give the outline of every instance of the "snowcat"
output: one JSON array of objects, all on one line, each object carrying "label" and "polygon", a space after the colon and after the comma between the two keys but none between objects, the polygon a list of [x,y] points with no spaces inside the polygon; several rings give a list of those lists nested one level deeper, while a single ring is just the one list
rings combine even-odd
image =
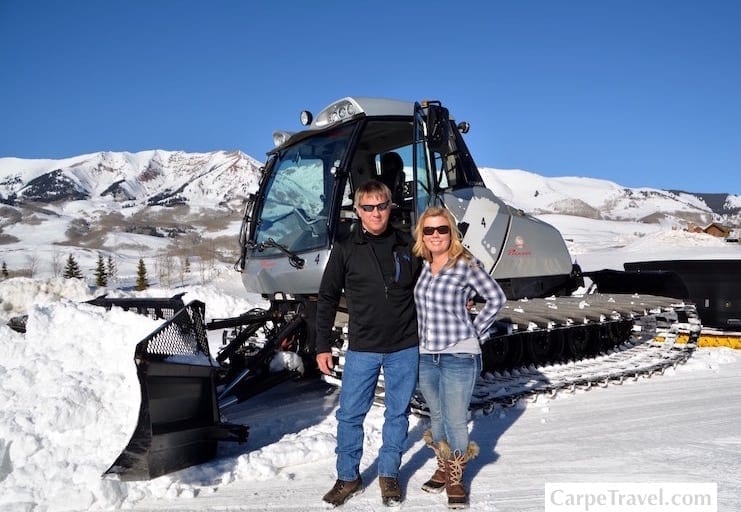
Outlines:
[{"label": "snowcat", "polygon": [[[314,116],[309,110],[299,116],[305,128],[298,132],[275,131],[275,147],[268,155],[257,192],[248,201],[240,235],[241,256],[237,266],[246,289],[269,298],[283,320],[299,318],[305,329],[296,340],[295,351],[313,361],[313,305],[333,241],[358,227],[352,201],[355,188],[372,178],[388,184],[393,197],[391,222],[400,229],[411,230],[422,210],[434,204],[451,210],[466,246],[485,266],[502,287],[510,301],[484,349],[484,370],[559,359],[566,355],[576,359],[615,345],[628,338],[636,312],[654,308],[656,304],[635,304],[635,299],[623,299],[629,313],[615,314],[615,296],[592,299],[612,301],[585,321],[577,314],[554,309],[557,303],[563,310],[576,302],[566,298],[583,285],[585,276],[606,286],[610,272],[583,273],[573,262],[561,234],[554,227],[505,203],[487,188],[462,136],[471,128],[468,122],[456,122],[439,100],[414,103],[386,99],[349,97],[336,101]],[[661,274],[655,274],[649,291],[682,298],[687,292]],[[337,356],[341,363],[343,319],[340,310],[337,326]],[[633,287],[646,287],[649,275],[630,277]],[[237,338],[227,351],[235,354],[242,345]],[[658,304],[671,308],[674,302],[660,298]],[[541,300],[549,297],[565,297],[560,302]],[[242,365],[231,359],[231,367]]]},{"label": "snowcat", "polygon": [[[685,349],[655,351],[656,339],[629,342],[638,331],[676,341],[683,336],[691,347],[700,325],[682,280],[658,270],[582,272],[571,258],[561,234],[554,227],[506,204],[487,188],[462,136],[471,128],[466,121],[457,122],[439,101],[408,102],[376,98],[348,97],[336,101],[314,116],[309,110],[301,112],[302,130],[274,132],[275,147],[268,152],[256,192],[248,198],[239,237],[240,256],[236,266],[247,292],[261,294],[270,305],[234,317],[206,322],[203,303],[182,304],[178,296],[168,300],[99,299],[99,306],[118,305],[167,321],[136,348],[135,361],[142,391],[139,422],[128,446],[107,472],[123,479],[147,479],[210,459],[215,453],[217,440],[247,441],[247,427],[222,422],[222,411],[285,379],[316,377],[314,321],[319,284],[334,241],[359,228],[353,209],[353,195],[358,186],[371,178],[385,182],[392,192],[391,222],[400,229],[411,230],[421,212],[430,205],[442,205],[454,215],[464,243],[498,281],[509,299],[483,347],[484,370],[471,407],[490,407],[529,393],[584,385],[660,369],[688,357]],[[324,380],[341,386],[343,353],[347,336],[347,314],[340,303],[333,340],[337,374]],[[599,293],[575,298],[572,292],[583,288],[586,280],[602,289],[630,287],[629,293]],[[210,355],[206,331],[222,331],[224,343],[216,355]],[[637,362],[627,355],[638,348]]]}]

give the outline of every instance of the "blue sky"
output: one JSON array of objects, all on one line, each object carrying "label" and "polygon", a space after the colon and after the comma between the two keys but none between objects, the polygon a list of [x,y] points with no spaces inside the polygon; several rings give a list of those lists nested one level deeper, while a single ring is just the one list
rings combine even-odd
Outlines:
[{"label": "blue sky", "polygon": [[741,2],[729,0],[568,0],[464,2],[404,0],[280,2],[271,1],[79,0],[0,0],[0,157],[60,158],[101,151],[181,150],[195,152],[238,149],[262,161],[272,145],[273,129],[299,129],[298,114],[303,108],[316,112],[337,98],[353,95],[388,97],[407,100],[440,99],[457,119],[470,121],[472,128],[466,138],[478,166],[523,169],[546,176],[584,176],[610,180],[626,186],[741,194]]}]

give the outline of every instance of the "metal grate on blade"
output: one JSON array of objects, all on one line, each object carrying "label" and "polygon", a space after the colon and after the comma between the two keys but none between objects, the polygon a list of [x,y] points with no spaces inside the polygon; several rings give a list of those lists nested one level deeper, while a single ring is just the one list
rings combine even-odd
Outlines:
[{"label": "metal grate on blade", "polygon": [[211,359],[207,339],[207,331],[205,325],[205,303],[198,301],[193,301],[175,313],[171,319],[167,321],[138,344],[136,351],[137,356],[148,356],[157,355],[166,357],[181,356],[200,359],[207,358],[210,365]]}]

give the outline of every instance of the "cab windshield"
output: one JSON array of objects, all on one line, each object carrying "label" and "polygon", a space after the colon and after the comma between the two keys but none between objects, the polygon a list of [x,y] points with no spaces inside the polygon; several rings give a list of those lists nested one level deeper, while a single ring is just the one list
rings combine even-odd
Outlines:
[{"label": "cab windshield", "polygon": [[331,172],[333,168],[338,168],[348,146],[354,125],[348,125],[326,133],[305,139],[277,154],[273,162],[270,181],[267,185],[262,203],[261,219],[256,228],[255,241],[264,247],[264,255],[274,255],[279,249],[276,244],[293,253],[298,253],[327,246],[327,224],[331,194],[334,178]]}]

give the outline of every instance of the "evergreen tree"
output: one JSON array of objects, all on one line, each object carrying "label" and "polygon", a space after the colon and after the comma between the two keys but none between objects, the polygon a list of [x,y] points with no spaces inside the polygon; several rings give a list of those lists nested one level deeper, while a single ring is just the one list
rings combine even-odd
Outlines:
[{"label": "evergreen tree", "polygon": [[63,275],[65,279],[75,278],[82,279],[83,277],[81,271],[77,262],[74,257],[70,254],[67,261]]},{"label": "evergreen tree", "polygon": [[190,273],[191,269],[191,267],[189,257],[186,256],[185,258],[184,265],[184,273]]},{"label": "evergreen tree", "polygon": [[99,254],[96,268],[94,273],[96,280],[96,285],[99,287],[103,287],[107,286],[107,276],[104,258]]},{"label": "evergreen tree", "polygon": [[2,266],[2,277],[5,279],[9,277],[9,273],[7,267],[7,265],[5,261],[3,261]]},{"label": "evergreen tree", "polygon": [[149,286],[146,267],[142,258],[139,259],[137,273],[136,290],[141,291],[147,289]]},{"label": "evergreen tree", "polygon": [[110,255],[108,256],[107,265],[107,272],[108,280],[112,285],[115,280],[117,269],[114,261],[112,256]]}]

